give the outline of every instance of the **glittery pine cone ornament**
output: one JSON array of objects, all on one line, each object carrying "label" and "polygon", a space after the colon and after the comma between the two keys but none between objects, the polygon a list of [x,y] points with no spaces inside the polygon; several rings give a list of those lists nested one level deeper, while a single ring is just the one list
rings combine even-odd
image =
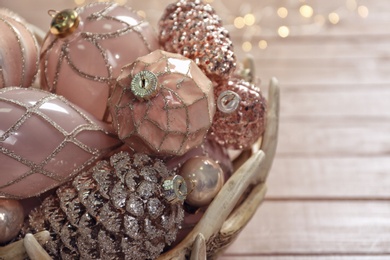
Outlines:
[{"label": "glittery pine cone ornament", "polygon": [[62,186],[57,190],[56,195],[46,198],[39,209],[30,214],[30,231],[35,232],[45,229],[50,231],[52,239],[45,245],[45,249],[56,259],[154,259],[158,257],[166,246],[171,244],[175,239],[184,215],[182,203],[169,203],[166,197],[165,180],[173,177],[173,173],[168,170],[163,162],[157,159],[152,159],[146,155],[136,154],[131,158],[127,152],[119,152],[111,157],[109,161],[101,161],[88,171],[77,176],[73,182]]},{"label": "glittery pine cone ornament", "polygon": [[237,78],[232,78],[227,82],[219,84],[215,89],[215,95],[217,99],[217,110],[208,136],[219,144],[227,148],[234,149],[245,149],[251,147],[261,136],[265,132],[266,118],[266,100],[257,86],[244,80]]},{"label": "glittery pine cone ornament", "polygon": [[171,4],[167,7],[159,23],[159,31],[160,29],[159,39],[161,46],[167,51],[181,54],[186,57],[194,60],[197,64],[211,80],[218,82],[225,78],[227,78],[234,72],[236,65],[236,58],[233,51],[233,45],[228,32],[222,25],[222,21],[215,11],[209,4],[205,4],[199,0],[181,0],[176,3]]}]

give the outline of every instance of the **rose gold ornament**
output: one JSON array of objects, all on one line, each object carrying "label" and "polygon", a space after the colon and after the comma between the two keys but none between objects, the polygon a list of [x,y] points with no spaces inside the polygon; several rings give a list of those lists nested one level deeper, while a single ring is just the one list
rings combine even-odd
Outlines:
[{"label": "rose gold ornament", "polygon": [[16,237],[20,230],[23,224],[24,219],[24,215],[23,208],[19,201],[6,199],[0,199],[0,244],[7,242]]},{"label": "rose gold ornament", "polygon": [[160,44],[166,51],[178,53],[195,61],[197,65],[201,68],[210,79],[218,82],[231,76],[235,69],[236,65],[236,59],[233,50],[233,45],[228,32],[222,25],[221,20],[209,4],[205,4],[199,0],[180,0],[173,4],[169,5],[166,9],[159,23],[160,32],[159,36]]},{"label": "rose gold ornament", "polygon": [[167,160],[166,164],[168,168],[174,171],[178,171],[186,161],[193,157],[198,156],[204,156],[208,157],[218,163],[222,169],[224,173],[225,179],[226,180],[230,177],[233,172],[233,167],[232,162],[225,147],[220,145],[214,141],[207,138],[200,146],[190,150],[186,153],[181,156],[175,156]]},{"label": "rose gold ornament", "polygon": [[202,143],[212,121],[215,110],[213,87],[211,82],[196,65],[193,61],[180,55],[157,50],[150,54],[138,59],[132,64],[124,67],[121,74],[118,78],[116,87],[109,101],[113,124],[120,138],[135,151],[166,155],[181,155]]},{"label": "rose gold ornament", "polygon": [[135,260],[156,259],[166,247],[174,241],[183,219],[184,213],[182,202],[172,204],[166,200],[164,189],[162,184],[164,180],[173,177],[173,172],[169,171],[163,162],[158,159],[154,159],[142,154],[135,154],[133,158],[123,151],[112,156],[107,160],[102,160],[89,170],[78,175],[73,182],[69,182],[58,189],[56,195],[48,197],[37,210],[30,215],[30,226],[27,231],[35,233],[44,229],[49,230],[52,237],[50,242],[44,245],[45,249],[56,259],[131,259]]},{"label": "rose gold ornament", "polygon": [[5,88],[0,90],[0,197],[17,198],[24,198],[38,195],[69,180],[89,165],[121,144],[116,138],[111,127],[95,119],[90,115],[67,101],[62,97],[44,91],[31,88],[26,89],[18,88]]},{"label": "rose gold ornament", "polygon": [[38,55],[39,51],[37,42],[35,37],[22,20],[15,13],[7,13],[3,10],[0,14],[0,30],[1,34],[0,41],[0,88],[12,86],[24,87],[28,87],[32,85],[38,72]]},{"label": "rose gold ornament", "polygon": [[72,10],[66,10],[53,14],[53,20],[48,34],[42,47],[40,64],[41,70],[41,80],[42,88],[63,96],[73,103],[86,110],[103,121],[110,121],[107,109],[107,101],[116,78],[123,66],[134,61],[138,57],[148,54],[159,47],[157,36],[149,24],[141,19],[136,13],[126,7],[114,3],[106,2],[104,3],[95,3]]},{"label": "rose gold ornament", "polygon": [[186,199],[186,203],[192,206],[196,207],[200,207],[207,206],[212,200],[216,195],[222,187],[224,183],[224,179],[223,172],[219,165],[214,161],[207,157],[201,156],[196,156],[186,161],[180,170],[180,175],[183,177],[187,184],[188,193]]},{"label": "rose gold ornament", "polygon": [[226,83],[223,83],[216,87],[215,92],[217,99],[217,110],[212,127],[211,126],[209,137],[227,148],[236,149],[245,149],[249,147],[257,140],[258,140],[265,130],[265,123],[266,101],[257,87],[251,83],[235,78],[233,78]]}]

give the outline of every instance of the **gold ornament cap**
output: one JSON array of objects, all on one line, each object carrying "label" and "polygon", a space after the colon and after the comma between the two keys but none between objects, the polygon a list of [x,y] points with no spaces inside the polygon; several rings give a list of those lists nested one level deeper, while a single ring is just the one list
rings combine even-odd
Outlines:
[{"label": "gold ornament cap", "polygon": [[133,78],[131,82],[131,90],[138,100],[142,101],[143,100],[148,100],[152,98],[157,94],[159,89],[157,76],[152,72],[147,70],[143,70],[143,71],[138,72]]},{"label": "gold ornament cap", "polygon": [[178,202],[183,202],[186,198],[188,192],[186,183],[183,177],[179,175],[176,175],[172,177],[165,180],[164,181],[162,185],[164,192],[165,199],[169,202],[169,203],[174,204]]},{"label": "gold ornament cap", "polygon": [[55,35],[62,38],[67,36],[74,32],[78,27],[80,23],[80,19],[79,15],[75,10],[71,9],[67,9],[60,12],[55,11],[51,10],[48,12],[53,18],[51,22],[50,28],[50,32]]}]

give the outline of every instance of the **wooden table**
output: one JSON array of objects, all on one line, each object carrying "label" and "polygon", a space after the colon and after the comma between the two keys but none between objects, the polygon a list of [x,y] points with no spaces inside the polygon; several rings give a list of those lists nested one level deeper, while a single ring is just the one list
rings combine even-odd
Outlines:
[{"label": "wooden table", "polygon": [[[284,39],[276,36],[266,38],[269,48],[255,53],[258,74],[264,81],[273,76],[279,77],[281,89],[281,114],[279,140],[276,158],[268,180],[268,193],[265,201],[250,223],[243,231],[236,242],[228,250],[222,260],[283,259],[390,259],[390,27],[390,1],[364,1],[369,10],[369,15],[365,20],[356,14],[351,14],[335,26],[328,26],[317,34],[292,36]],[[322,1],[306,1],[320,6]],[[261,34],[254,41],[262,39]]]},{"label": "wooden table", "polygon": [[[283,39],[273,34],[267,33],[267,29],[283,23],[273,12],[274,22],[262,25],[264,30],[251,40],[254,44],[263,38],[268,41],[268,48],[260,51],[255,45],[251,53],[256,57],[257,74],[263,81],[263,89],[271,77],[275,76],[279,79],[281,87],[281,113],[279,143],[276,158],[268,180],[269,190],[265,201],[253,219],[221,259],[225,260],[284,259],[348,259],[390,259],[390,0],[366,1],[361,0],[360,4],[366,4],[370,15],[365,19],[358,16],[356,11],[340,13],[341,21],[336,25],[325,24],[318,33],[301,32]],[[46,0],[27,1],[17,0],[12,1],[0,0],[0,4],[11,8],[42,28],[47,28],[50,18],[45,12],[49,9],[61,9],[75,5],[69,0],[58,0],[54,2]],[[162,6],[174,0],[154,1],[127,1],[135,9],[155,7],[156,12],[147,12],[154,26],[161,14]],[[330,12],[334,6],[343,6],[345,1],[306,0],[315,8],[315,14]],[[271,12],[288,1],[272,1],[244,0],[253,8],[259,5],[272,5]],[[244,54],[240,47],[245,37],[241,29],[232,33],[238,56],[243,58]],[[232,15],[239,15],[240,1],[226,1],[226,5],[232,5]],[[289,19],[286,24],[301,21]],[[289,2],[299,6],[299,0]],[[214,6],[220,5],[215,1]]]}]

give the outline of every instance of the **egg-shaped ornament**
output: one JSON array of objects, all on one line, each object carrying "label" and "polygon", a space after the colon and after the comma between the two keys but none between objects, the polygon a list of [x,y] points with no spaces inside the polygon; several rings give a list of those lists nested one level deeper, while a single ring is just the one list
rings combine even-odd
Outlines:
[{"label": "egg-shaped ornament", "polygon": [[246,149],[253,145],[261,136],[265,132],[266,116],[266,100],[257,86],[244,80],[237,78],[233,78],[226,82],[219,84],[215,89],[217,109],[213,124],[210,130],[209,137],[224,147],[232,149]]},{"label": "egg-shaped ornament", "polygon": [[97,160],[110,152],[121,144],[109,125],[98,120],[88,113],[69,102],[64,98],[48,92],[33,88],[21,88],[12,87],[0,89],[0,197],[21,199],[38,195],[69,180]]},{"label": "egg-shaped ornament", "polygon": [[123,66],[134,61],[139,57],[148,54],[159,47],[157,36],[152,27],[132,10],[127,7],[111,2],[99,2],[80,7],[59,12],[50,11],[53,18],[50,28],[42,47],[40,65],[41,73],[40,77],[42,88],[49,91],[65,97],[70,101],[89,112],[99,119],[108,122],[107,102],[113,85]]},{"label": "egg-shaped ornament", "polygon": [[13,86],[22,87],[30,87],[34,82],[38,72],[39,62],[38,63],[39,53],[39,49],[37,41],[34,35],[20,16],[10,11],[9,12],[5,9],[1,9],[0,14],[0,30],[1,34],[0,41],[0,88]]},{"label": "egg-shaped ornament", "polygon": [[138,59],[133,63],[124,67],[121,74],[117,79],[117,83],[109,102],[114,127],[118,134],[119,138],[135,151],[158,155],[181,155],[195,147],[201,145],[211,125],[215,111],[213,88],[212,83],[193,61],[179,54],[169,53],[161,50],[157,50],[152,53]]}]

